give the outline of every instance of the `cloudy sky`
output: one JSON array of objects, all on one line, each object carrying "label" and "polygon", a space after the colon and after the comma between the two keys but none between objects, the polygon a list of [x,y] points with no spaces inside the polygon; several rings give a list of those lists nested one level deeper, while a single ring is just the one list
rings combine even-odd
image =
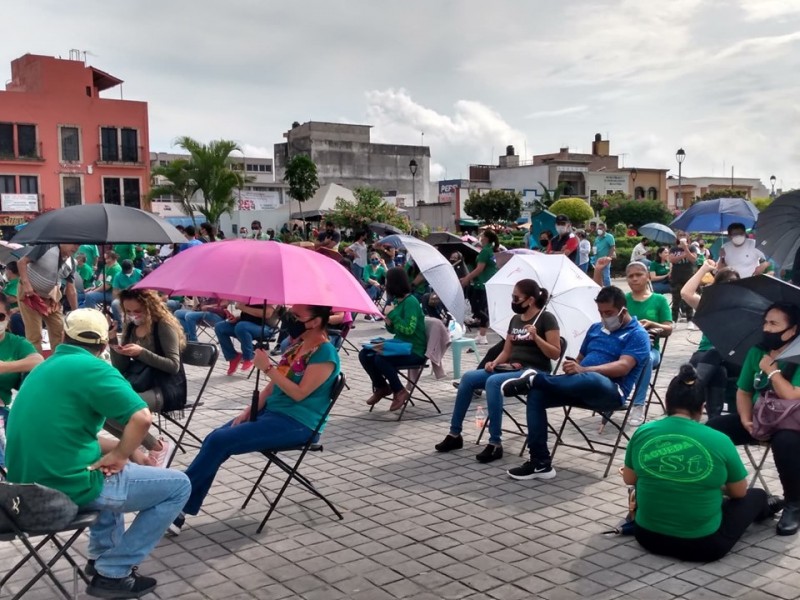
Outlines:
[{"label": "cloudy sky", "polygon": [[766,184],[773,173],[784,188],[800,187],[800,0],[672,0],[667,3],[638,0],[403,0],[298,0],[278,2],[271,0],[142,0],[124,3],[101,0],[29,0],[4,4],[0,72],[10,79],[10,60],[27,52],[68,57],[70,47],[87,51],[87,62],[124,79],[125,98],[149,101],[152,150],[167,151],[177,135],[188,135],[204,140],[223,137],[238,141],[248,154],[268,156],[293,121],[322,120],[373,124],[373,140],[406,143],[431,145],[433,177],[467,177],[469,163],[492,163],[509,143],[521,154],[547,153],[564,146],[586,152],[596,131],[610,138],[613,153],[624,154],[624,165],[675,168],[675,151],[682,146],[687,155],[683,170],[687,176],[726,175],[760,177]]}]

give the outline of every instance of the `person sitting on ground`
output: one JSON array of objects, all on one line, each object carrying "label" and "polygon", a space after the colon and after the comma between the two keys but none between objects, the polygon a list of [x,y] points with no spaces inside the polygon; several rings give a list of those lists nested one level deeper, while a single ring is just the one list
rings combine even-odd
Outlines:
[{"label": "person sitting on ground", "polygon": [[[223,356],[230,363],[226,374],[233,375],[241,363],[241,371],[248,372],[253,367],[254,351],[254,340],[269,340],[277,330],[279,317],[275,306],[262,304],[245,304],[237,301],[235,308],[241,312],[239,317],[231,315],[223,321],[218,322],[214,327]],[[240,343],[241,351],[237,353],[232,342],[235,337]]]},{"label": "person sitting on ground", "polygon": [[562,364],[564,375],[552,375],[527,369],[519,378],[506,381],[501,388],[505,397],[527,394],[527,419],[530,459],[521,466],[508,470],[509,477],[517,480],[550,479],[556,476],[547,443],[548,433],[547,408],[568,405],[586,406],[599,413],[614,411],[623,406],[650,357],[650,339],[644,328],[627,311],[625,293],[617,287],[609,286],[601,289],[596,299],[601,322],[593,324],[588,330],[577,358],[566,357]]},{"label": "person sitting on ground", "polygon": [[325,222],[325,229],[318,234],[315,245],[317,247],[322,247],[330,249],[338,249],[338,246],[341,240],[341,234],[335,227],[334,223],[329,220]]},{"label": "person sitting on ground", "polygon": [[122,268],[118,261],[118,255],[113,250],[109,250],[104,253],[104,260],[103,275],[101,279],[97,281],[95,286],[89,289],[85,289],[84,303],[84,307],[89,308],[96,308],[102,303],[106,311],[110,310],[113,297],[113,283],[117,275],[122,272]]},{"label": "person sitting on ground", "polygon": [[697,386],[697,374],[691,365],[685,364],[669,385],[666,396],[667,417],[640,427],[629,441],[621,474],[624,482],[636,488],[635,538],[647,550],[655,554],[669,556],[685,561],[706,562],[718,560],[731,550],[751,523],[769,518],[781,509],[782,501],[776,497],[769,498],[763,489],[748,489],[747,472],[731,440],[723,434],[701,424],[703,401]]},{"label": "person sitting on ground", "polygon": [[566,215],[561,214],[556,217],[556,225],[557,235],[550,240],[547,250],[547,254],[563,254],[567,256],[576,264],[578,264],[579,254],[578,256],[579,240],[576,235],[572,232],[571,222]]},{"label": "person sitting on ground", "polygon": [[143,275],[140,269],[136,268],[131,260],[126,259],[121,262],[121,272],[115,276],[112,285],[112,292],[114,299],[111,304],[112,315],[116,323],[122,323],[120,295],[122,291],[130,288],[143,279]]},{"label": "person sitting on ground", "polygon": [[[764,312],[762,343],[750,349],[746,356],[737,383],[736,405],[738,414],[727,414],[708,420],[707,425],[728,435],[735,445],[754,444],[759,443],[752,437],[754,405],[761,395],[771,392],[780,399],[800,401],[800,371],[795,363],[787,363],[776,359],[800,333],[800,306],[784,303],[775,303]],[[783,488],[786,505],[777,526],[777,535],[792,535],[798,532],[800,521],[800,431],[780,428],[772,434],[769,441],[777,471]]]},{"label": "person sitting on ground", "polygon": [[[115,599],[141,597],[155,588],[157,580],[137,574],[136,567],[144,562],[189,497],[190,485],[188,478],[178,471],[140,466],[129,460],[141,443],[153,420],[146,404],[117,370],[100,358],[109,341],[109,325],[105,316],[95,309],[77,309],[66,316],[64,341],[49,359],[31,371],[15,399],[8,423],[7,450],[8,480],[14,483],[36,483],[64,492],[83,511],[99,511],[99,517],[89,529],[87,574],[92,578],[87,593],[91,596]],[[120,441],[97,436],[108,417],[125,424]],[[138,512],[130,527],[125,531],[125,513]]]},{"label": "person sitting on ground", "polygon": [[392,393],[393,400],[390,406],[391,412],[401,409],[409,397],[409,392],[403,387],[396,368],[418,367],[424,364],[427,342],[423,311],[419,302],[411,293],[411,285],[407,275],[402,267],[396,267],[388,270],[386,277],[386,291],[394,300],[394,304],[387,304],[384,311],[387,332],[395,334],[395,340],[411,343],[411,350],[409,354],[401,355],[384,356],[382,346],[378,343],[374,349],[364,348],[359,353],[360,364],[371,378],[374,393],[366,402],[370,407],[376,404],[383,398]]},{"label": "person sitting on ground", "polygon": [[340,362],[337,352],[328,340],[326,331],[331,308],[311,305],[293,305],[290,310],[294,320],[304,325],[304,330],[275,367],[265,352],[260,349],[256,352],[255,364],[271,382],[260,394],[256,420],[251,420],[249,404],[236,418],[211,432],[203,441],[200,451],[186,470],[186,474],[191,482],[192,493],[170,531],[177,534],[185,521],[185,514],[194,515],[198,513],[220,467],[230,456],[303,445],[308,441],[329,405],[334,383],[340,371]]},{"label": "person sitting on ground", "polygon": [[[741,367],[727,361],[713,346],[707,336],[703,334],[699,341],[697,349],[692,355],[689,362],[694,366],[698,374],[698,385],[704,396],[705,408],[709,419],[719,416],[724,408],[726,392],[729,377],[738,375]],[[740,279],[739,274],[731,268],[717,269],[713,260],[707,259],[681,290],[682,301],[696,310],[699,305],[701,297],[698,291],[703,281],[716,271],[711,285],[721,284]]]},{"label": "person sitting on ground", "polygon": [[[383,294],[387,268],[377,252],[371,252],[369,258],[369,262],[362,272],[362,280],[365,284],[367,293],[373,301],[377,304]],[[365,315],[365,320],[380,320],[380,318],[372,315]]]},{"label": "person sitting on ground", "polygon": [[463,447],[462,428],[464,419],[476,389],[485,389],[487,398],[488,426],[490,434],[489,443],[475,458],[484,464],[503,457],[502,438],[503,398],[500,388],[504,381],[518,377],[524,369],[530,368],[545,372],[552,371],[551,361],[558,359],[561,353],[560,330],[555,316],[544,310],[549,297],[548,290],[541,288],[533,279],[523,279],[516,283],[511,298],[511,307],[514,314],[510,322],[503,350],[496,359],[485,364],[484,368],[465,373],[459,385],[450,426],[450,431],[443,441],[435,446],[437,451],[446,452]]},{"label": "person sitting on ground", "polygon": [[755,239],[748,239],[745,225],[741,223],[733,223],[728,226],[727,231],[730,240],[722,245],[720,252],[719,268],[729,267],[737,271],[742,278],[765,273],[771,265],[763,253],[757,248]]},{"label": "person sitting on ground", "polygon": [[[663,295],[653,293],[650,287],[648,268],[642,262],[630,262],[626,268],[626,280],[631,290],[626,296],[626,304],[628,312],[632,317],[636,317],[651,337],[650,360],[645,367],[645,372],[642,380],[643,384],[636,389],[633,401],[634,406],[629,417],[629,424],[635,427],[644,423],[645,411],[645,403],[653,370],[661,363],[660,338],[670,336],[673,325],[669,304]],[[602,267],[612,260],[606,257],[598,259],[597,263],[600,268],[594,270],[594,280],[601,285]]]},{"label": "person sitting on ground", "polygon": [[25,337],[25,332],[23,320],[19,310],[18,299],[20,278],[19,280],[19,270],[17,261],[10,261],[5,268],[5,277],[7,282],[2,291],[6,299],[7,309],[9,316],[8,330],[15,335]]},{"label": "person sitting on ground", "polygon": [[[118,345],[116,323],[110,331],[110,356],[112,365],[133,385],[152,413],[159,413],[171,407],[186,405],[186,381],[181,361],[181,353],[187,344],[179,323],[161,301],[157,292],[150,290],[127,289],[120,292],[120,300],[124,313],[122,336]],[[162,467],[168,464],[175,448],[171,440],[164,438],[157,438],[148,434],[142,444],[148,452],[149,464]],[[113,419],[107,419],[105,429],[117,437],[122,434],[123,426]],[[171,376],[169,380],[165,377],[155,380],[142,373],[150,368]]]},{"label": "person sitting on ground", "polygon": [[468,274],[460,279],[462,287],[468,287],[467,295],[475,321],[479,328],[479,334],[476,340],[477,344],[488,345],[488,340],[486,336],[488,331],[489,317],[488,302],[485,285],[498,270],[494,256],[499,247],[499,239],[494,231],[486,229],[481,233],[480,241],[482,248],[476,260],[476,267]]},{"label": "person sitting on ground", "polygon": [[181,309],[176,310],[174,314],[186,334],[187,341],[192,342],[197,342],[197,326],[201,321],[210,327],[214,327],[219,323],[225,320],[230,314],[227,310],[227,306],[231,303],[227,300],[201,299],[197,310]]}]

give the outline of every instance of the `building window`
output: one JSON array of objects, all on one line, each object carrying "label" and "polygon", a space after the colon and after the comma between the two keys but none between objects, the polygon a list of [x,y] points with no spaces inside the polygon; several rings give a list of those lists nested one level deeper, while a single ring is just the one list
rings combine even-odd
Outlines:
[{"label": "building window", "polygon": [[128,207],[141,208],[140,183],[138,178],[125,178],[123,181],[124,205]]},{"label": "building window", "polygon": [[0,156],[5,158],[14,156],[13,123],[0,123]]},{"label": "building window", "polygon": [[14,175],[0,175],[0,194],[16,194],[16,179]]},{"label": "building window", "polygon": [[101,130],[101,160],[105,162],[115,162],[119,160],[118,132],[116,128],[104,127]]},{"label": "building window", "polygon": [[36,136],[36,125],[27,125],[17,124],[17,140],[18,156],[28,158],[38,158],[39,156],[37,149]]},{"label": "building window", "polygon": [[647,198],[650,200],[656,200],[658,195],[658,190],[654,187],[649,187],[647,193]]},{"label": "building window", "polygon": [[63,196],[63,204],[65,207],[78,205],[82,204],[82,183],[80,177],[66,176],[62,178]]},{"label": "building window", "polygon": [[62,162],[80,162],[80,135],[78,127],[70,127],[62,126],[60,129],[61,155]]},{"label": "building window", "polygon": [[38,194],[38,177],[34,176],[24,176],[22,174],[19,178],[20,184],[20,193],[25,194]]},{"label": "building window", "polygon": [[124,162],[138,162],[138,137],[137,130],[128,128],[121,128],[121,160]]},{"label": "building window", "polygon": [[636,200],[643,199],[645,196],[645,192],[643,187],[637,186],[634,191],[634,197]]},{"label": "building window", "polygon": [[103,202],[107,204],[113,204],[120,205],[122,199],[121,194],[120,179],[116,178],[103,178]]}]

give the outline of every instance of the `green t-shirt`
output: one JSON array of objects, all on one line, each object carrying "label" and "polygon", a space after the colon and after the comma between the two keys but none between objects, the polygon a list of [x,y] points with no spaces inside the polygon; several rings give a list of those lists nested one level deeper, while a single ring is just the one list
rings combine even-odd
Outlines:
[{"label": "green t-shirt", "polygon": [[697,351],[700,352],[705,352],[713,349],[713,345],[706,335],[703,334],[698,344]]},{"label": "green t-shirt", "polygon": [[86,262],[91,268],[95,267],[99,255],[99,251],[97,246],[93,244],[83,244],[85,245],[80,245],[76,253],[83,253],[86,257]]},{"label": "green t-shirt", "polygon": [[476,277],[472,281],[472,285],[477,288],[481,289],[485,287],[485,283],[496,273],[498,269],[496,263],[492,246],[488,245],[482,248],[476,259],[476,263],[479,264],[483,263],[485,265],[483,271]]},{"label": "green t-shirt", "polygon": [[427,341],[424,320],[424,314],[420,303],[413,295],[409,294],[394,307],[394,309],[386,316],[391,323],[386,325],[387,331],[395,335],[395,339],[412,343],[412,353],[420,357],[424,356],[427,349]]},{"label": "green t-shirt", "polygon": [[[626,304],[629,314],[636,317],[641,321],[643,319],[658,323],[672,323],[672,318],[670,306],[664,295],[655,293],[651,294],[645,301],[638,301],[633,299],[632,292],[626,293]],[[656,348],[660,348],[660,340],[656,337]]]},{"label": "green t-shirt", "polygon": [[652,261],[649,266],[649,270],[655,273],[656,276],[662,276],[668,274],[670,270],[668,263],[661,263],[656,261]]},{"label": "green t-shirt", "polygon": [[114,251],[117,255],[118,262],[122,262],[124,260],[129,260],[133,261],[136,256],[135,244],[118,244],[113,247]]},{"label": "green t-shirt", "polygon": [[638,428],[629,442],[625,457],[625,466],[635,471],[637,499],[636,523],[649,531],[682,538],[700,538],[714,533],[719,529],[722,518],[723,485],[744,480],[748,474],[733,443],[727,435],[690,419],[674,416],[647,423]]},{"label": "green t-shirt", "polygon": [[[748,352],[746,356],[737,382],[737,386],[740,390],[752,394],[753,403],[756,402],[762,390],[755,390],[755,378],[760,372],[759,364],[761,360],[767,352],[758,346],[754,346]],[[791,381],[792,385],[796,386],[800,386],[800,369],[796,369]],[[785,371],[789,364],[784,361],[778,361],[777,366],[781,371]],[[766,379],[765,375],[762,379]]]},{"label": "green t-shirt", "polygon": [[[267,400],[267,407],[269,411],[282,413],[296,420],[312,430],[316,428],[322,415],[328,407],[333,384],[340,371],[340,362],[338,354],[332,344],[325,342],[319,346],[316,350],[308,359],[307,364],[333,363],[334,368],[330,376],[318,387],[314,390],[302,401],[295,401],[287,395],[276,385]],[[290,368],[288,377],[295,383],[299,383],[302,379],[304,371],[296,372]]]},{"label": "green t-shirt", "polygon": [[3,293],[7,296],[9,300],[8,307],[6,307],[10,310],[18,307],[18,296],[19,278],[9,280],[3,289]]},{"label": "green t-shirt", "polygon": [[[104,271],[104,277],[105,287],[109,290],[113,287],[113,283],[116,276],[122,272],[121,266],[118,262],[111,266],[105,266]],[[102,286],[103,281],[98,281],[97,283]]]},{"label": "green t-shirt", "polygon": [[381,265],[373,266],[372,264],[367,264],[362,273],[362,279],[366,284],[370,278],[380,282],[385,279],[386,269]]},{"label": "green t-shirt", "polygon": [[115,289],[124,290],[129,288],[143,279],[143,273],[138,269],[134,268],[130,274],[126,274],[121,272],[116,275],[113,282],[113,288]]},{"label": "green t-shirt", "polygon": [[615,247],[615,240],[612,234],[607,232],[602,236],[597,236],[595,240],[596,254],[598,258],[610,256],[613,248]]},{"label": "green t-shirt", "polygon": [[[25,338],[6,332],[0,343],[0,361],[7,362],[21,360],[37,352],[33,345]],[[0,374],[0,402],[6,406],[11,405],[11,390],[19,387],[23,373],[4,373]]]},{"label": "green t-shirt", "polygon": [[76,346],[61,344],[45,362],[37,366],[25,379],[10,411],[7,432],[6,460],[9,481],[19,483],[35,482],[62,491],[80,506],[95,500],[103,488],[104,475],[98,470],[90,471],[86,469],[102,456],[97,436],[107,418],[126,424],[132,415],[147,406],[120,373],[112,365]]},{"label": "green t-shirt", "polygon": [[94,271],[87,261],[86,263],[77,267],[77,272],[81,279],[85,290],[92,287],[94,280]]}]

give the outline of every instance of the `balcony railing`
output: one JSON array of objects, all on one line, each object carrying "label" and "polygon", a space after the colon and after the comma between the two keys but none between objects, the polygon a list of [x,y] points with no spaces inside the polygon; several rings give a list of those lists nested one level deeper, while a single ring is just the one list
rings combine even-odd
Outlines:
[{"label": "balcony railing", "polygon": [[28,153],[20,153],[17,148],[17,152],[6,152],[0,153],[0,162],[19,161],[42,162],[44,161],[42,142],[35,143],[33,151]]},{"label": "balcony railing", "polygon": [[133,166],[145,166],[146,162],[145,152],[143,146],[136,146],[134,155],[134,147],[125,147],[121,146],[114,148],[98,144],[97,147],[98,154],[97,165]]}]

